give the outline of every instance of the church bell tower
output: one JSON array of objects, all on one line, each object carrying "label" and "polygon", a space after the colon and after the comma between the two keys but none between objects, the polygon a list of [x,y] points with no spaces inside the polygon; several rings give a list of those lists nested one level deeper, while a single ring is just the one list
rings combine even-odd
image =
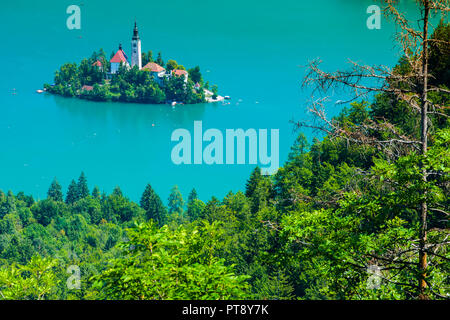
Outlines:
[{"label": "church bell tower", "polygon": [[139,69],[142,69],[142,64],[141,45],[141,41],[139,37],[138,30],[136,22],[135,23],[132,40],[132,48],[131,63],[131,67],[138,66]]}]

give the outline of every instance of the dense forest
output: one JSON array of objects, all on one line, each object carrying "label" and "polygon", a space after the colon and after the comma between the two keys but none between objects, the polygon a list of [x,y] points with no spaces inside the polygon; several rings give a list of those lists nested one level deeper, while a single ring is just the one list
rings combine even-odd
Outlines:
[{"label": "dense forest", "polygon": [[[185,201],[176,185],[166,202],[157,195],[150,184],[144,189],[139,203],[131,202],[117,186],[110,195],[90,187],[83,173],[69,185],[65,196],[56,178],[49,188],[47,199],[37,201],[23,193],[0,192],[0,299],[418,299],[449,299],[448,216],[449,212],[450,130],[449,112],[450,98],[450,25],[442,21],[425,44],[426,74],[435,90],[430,90],[425,100],[430,107],[425,116],[415,105],[406,103],[403,94],[419,87],[410,56],[403,57],[373,99],[354,101],[337,116],[317,128],[328,132],[323,139],[310,141],[300,132],[283,167],[274,176],[264,176],[258,167],[253,170],[242,192],[229,193],[222,199],[212,198],[204,203],[193,188]],[[416,141],[422,139],[423,119],[428,123],[426,153]],[[340,73],[348,84],[348,74]],[[427,214],[424,227],[424,202]]]},{"label": "dense forest", "polygon": [[[76,97],[96,101],[113,101],[158,104],[175,101],[179,103],[192,104],[206,102],[204,89],[210,89],[213,94],[213,100],[217,96],[218,90],[216,84],[210,87],[209,82],[204,82],[199,66],[186,70],[189,76],[186,84],[183,76],[164,77],[163,82],[158,82],[148,70],[143,69],[139,70],[137,66],[130,68],[121,65],[117,73],[109,76],[110,62],[102,48],[92,54],[90,58],[83,59],[80,64],[72,63],[67,63],[63,65],[56,71],[53,84],[43,84],[47,92],[68,97]],[[154,62],[166,67],[167,71],[178,70],[185,70],[184,66],[179,64],[174,60],[169,60],[164,64],[160,52],[155,62],[151,51],[142,54],[142,63]],[[101,67],[94,64],[99,61],[101,63]],[[87,90],[86,86],[92,87]]]}]

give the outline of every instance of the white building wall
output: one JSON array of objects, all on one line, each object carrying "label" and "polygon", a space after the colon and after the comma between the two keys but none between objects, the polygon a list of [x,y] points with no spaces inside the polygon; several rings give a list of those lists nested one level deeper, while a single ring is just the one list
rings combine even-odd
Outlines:
[{"label": "white building wall", "polygon": [[120,63],[111,63],[111,73],[113,74],[117,73],[120,65]]},{"label": "white building wall", "polygon": [[[141,45],[141,41],[139,40],[132,40],[132,50],[131,63],[131,67],[134,67],[136,64],[140,70],[141,68],[142,70],[142,64]],[[133,45],[136,44],[136,47]]]}]

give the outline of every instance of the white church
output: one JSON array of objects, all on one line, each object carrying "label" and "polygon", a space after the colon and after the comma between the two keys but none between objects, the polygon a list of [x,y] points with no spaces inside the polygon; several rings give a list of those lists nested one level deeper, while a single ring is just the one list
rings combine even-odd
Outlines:
[{"label": "white church", "polygon": [[128,57],[123,50],[121,44],[119,45],[119,49],[114,56],[110,60],[111,65],[111,69],[110,73],[115,74],[117,73],[121,64],[128,68],[133,68],[131,67],[137,66],[139,70],[148,70],[153,76],[157,82],[161,84],[164,77],[179,76],[183,76],[186,83],[188,79],[188,75],[187,71],[183,70],[179,70],[167,71],[164,67],[157,64],[153,62],[150,62],[143,67],[142,64],[142,59],[141,42],[138,31],[137,23],[135,22],[131,44],[132,50],[131,59],[131,63],[130,65]]},{"label": "white church", "polygon": [[[141,41],[139,37],[138,30],[136,22],[135,23],[132,40],[132,50],[131,63],[131,67],[137,65],[139,69],[142,69],[141,43]],[[117,73],[121,64],[129,68],[130,66],[127,55],[123,50],[120,43],[119,49],[114,56],[110,59],[111,67],[111,74]]]}]

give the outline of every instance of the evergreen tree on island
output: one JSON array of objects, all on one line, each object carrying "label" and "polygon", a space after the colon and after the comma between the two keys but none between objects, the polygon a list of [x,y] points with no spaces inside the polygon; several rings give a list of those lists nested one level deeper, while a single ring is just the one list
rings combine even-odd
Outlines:
[{"label": "evergreen tree on island", "polygon": [[163,61],[161,52],[159,52],[156,60],[156,63],[161,66],[164,66],[164,61]]}]

